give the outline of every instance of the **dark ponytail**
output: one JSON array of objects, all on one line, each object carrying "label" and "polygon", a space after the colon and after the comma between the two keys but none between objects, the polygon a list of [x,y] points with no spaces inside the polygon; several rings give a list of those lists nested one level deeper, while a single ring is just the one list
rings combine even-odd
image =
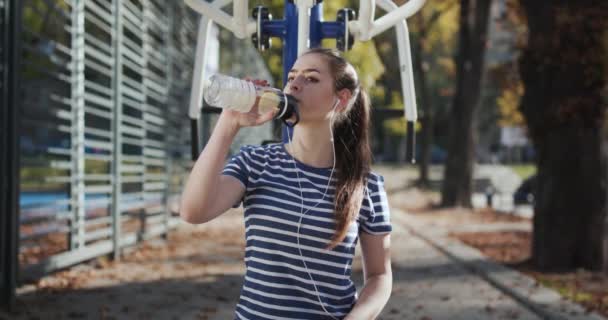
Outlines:
[{"label": "dark ponytail", "polygon": [[354,69],[337,51],[319,48],[310,50],[306,54],[319,54],[325,57],[328,61],[334,80],[335,91],[338,92],[344,89],[350,90],[353,95],[351,101],[344,111],[337,114],[333,127],[334,145],[336,157],[336,179],[334,203],[335,207],[336,229],[328,248],[333,248],[345,238],[350,225],[357,217],[363,201],[365,188],[371,165],[371,150],[369,144],[370,103],[367,94],[361,89]]}]

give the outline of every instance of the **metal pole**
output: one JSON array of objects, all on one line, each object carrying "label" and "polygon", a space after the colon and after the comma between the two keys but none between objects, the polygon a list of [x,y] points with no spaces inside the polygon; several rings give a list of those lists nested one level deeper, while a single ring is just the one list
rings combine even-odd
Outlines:
[{"label": "metal pole", "polygon": [[72,104],[71,153],[71,197],[73,218],[70,233],[71,237],[70,246],[70,250],[84,247],[85,198],[84,163],[85,148],[84,144],[85,140],[84,134],[85,110],[85,89],[84,85],[85,81],[85,61],[84,42],[85,33],[85,5],[84,0],[74,0],[72,10],[72,38],[71,85]]},{"label": "metal pole", "polygon": [[112,221],[113,260],[119,260],[121,251],[121,228],[122,222],[121,215],[122,211],[121,206],[122,184],[121,174],[122,150],[122,136],[121,132],[122,112],[122,73],[123,69],[122,62],[122,37],[123,39],[122,1],[118,0],[114,0],[112,14],[114,18],[115,24],[112,30],[113,34],[114,64],[113,90],[114,98],[113,122],[112,126],[113,136],[112,189],[112,203],[111,207]]},{"label": "metal pole", "polygon": [[285,85],[287,81],[287,75],[290,69],[291,69],[297,58],[298,48],[298,17],[297,8],[292,1],[286,0],[284,9],[285,29],[285,34],[283,38],[283,85]]},{"label": "metal pole", "polygon": [[19,99],[19,62],[20,48],[19,33],[21,17],[21,3],[17,0],[4,1],[4,7],[2,21],[2,90],[1,94],[2,108],[0,119],[0,157],[1,164],[0,169],[2,174],[0,196],[0,303],[3,308],[13,309],[15,302],[15,291],[18,275],[18,266],[19,230],[18,226],[19,208],[18,202],[19,196]]},{"label": "metal pole", "polygon": [[[285,29],[283,39],[283,87],[286,85],[288,72],[291,69],[297,58],[298,46],[298,17],[297,8],[293,2],[289,0],[285,1],[284,13]],[[288,141],[287,129],[288,130],[293,130],[283,125],[282,134],[282,141],[286,144]],[[292,131],[289,132],[290,136],[293,136]]]},{"label": "metal pole", "polygon": [[316,48],[321,46],[321,42],[323,38],[322,30],[323,16],[323,4],[320,0],[310,9],[310,31],[309,35],[310,41],[310,48]]},{"label": "metal pole", "polygon": [[[173,165],[174,163],[172,159],[173,155],[172,148],[170,141],[170,136],[168,133],[164,138],[164,150],[166,151],[165,164],[165,187],[163,195],[164,197],[165,219],[164,221],[167,232],[162,236],[166,240],[168,237],[168,232],[172,215],[170,203],[172,188],[171,180],[172,182]],[[163,35],[167,48],[171,48],[172,42],[172,35],[174,32],[174,18],[175,8],[172,2],[169,2],[166,13],[168,18],[167,27]],[[165,65],[165,77],[168,90],[167,90],[165,103],[169,106],[171,106],[172,83],[171,81],[172,77],[172,50],[167,50],[167,59]],[[165,122],[165,130],[170,131],[170,121]]]}]

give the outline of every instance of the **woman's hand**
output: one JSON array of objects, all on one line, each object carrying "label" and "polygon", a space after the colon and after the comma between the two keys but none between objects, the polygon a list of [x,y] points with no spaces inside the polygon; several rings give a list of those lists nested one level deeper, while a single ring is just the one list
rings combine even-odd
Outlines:
[{"label": "woman's hand", "polygon": [[[231,126],[237,130],[243,127],[258,126],[263,124],[271,120],[276,112],[276,110],[270,111],[263,114],[258,114],[258,105],[259,99],[257,96],[256,99],[255,104],[249,112],[245,113],[228,109],[228,108],[223,109],[220,117],[220,121],[228,121],[231,125]],[[248,78],[244,78],[247,81],[253,82],[256,86],[267,86],[269,83],[265,80],[260,80],[258,79],[252,80]]]}]

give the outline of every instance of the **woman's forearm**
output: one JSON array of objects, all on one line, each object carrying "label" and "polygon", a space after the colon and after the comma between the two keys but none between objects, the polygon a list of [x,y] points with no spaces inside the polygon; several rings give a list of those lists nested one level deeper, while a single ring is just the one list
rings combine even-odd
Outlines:
[{"label": "woman's forearm", "polygon": [[370,277],[366,280],[360,296],[352,310],[343,320],[369,320],[376,319],[388,301],[390,297],[392,289],[392,274],[384,274]]},{"label": "woman's forearm", "polygon": [[196,161],[188,178],[181,197],[180,216],[189,223],[204,223],[212,218],[207,216],[212,202],[216,195],[218,181],[231,145],[234,138],[239,129],[237,125],[234,124],[220,115],[218,121],[208,142]]}]

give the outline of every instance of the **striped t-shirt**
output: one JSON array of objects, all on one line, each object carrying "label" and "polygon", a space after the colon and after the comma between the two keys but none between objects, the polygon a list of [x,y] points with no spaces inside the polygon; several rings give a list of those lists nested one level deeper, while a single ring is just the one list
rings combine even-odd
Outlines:
[{"label": "striped t-shirt", "polygon": [[[334,319],[325,312],[323,306],[334,318],[343,319],[355,304],[357,297],[356,289],[351,277],[351,267],[359,232],[374,234],[385,234],[391,231],[389,208],[382,176],[370,172],[368,180],[369,197],[365,196],[358,218],[352,223],[345,239],[331,251],[325,250],[335,230],[333,214],[334,188],[330,185],[327,195],[323,198],[332,168],[314,168],[291,158],[281,143],[262,146],[245,146],[227,163],[222,174],[233,176],[243,183],[246,189],[243,200],[246,235],[245,263],[246,267],[245,279],[235,314],[235,319]],[[304,212],[300,228],[299,249],[297,235],[301,211]],[[294,165],[294,160],[298,168],[299,184]],[[300,189],[304,199],[303,211],[301,204]],[[373,203],[374,211],[370,210],[369,198]]]}]

